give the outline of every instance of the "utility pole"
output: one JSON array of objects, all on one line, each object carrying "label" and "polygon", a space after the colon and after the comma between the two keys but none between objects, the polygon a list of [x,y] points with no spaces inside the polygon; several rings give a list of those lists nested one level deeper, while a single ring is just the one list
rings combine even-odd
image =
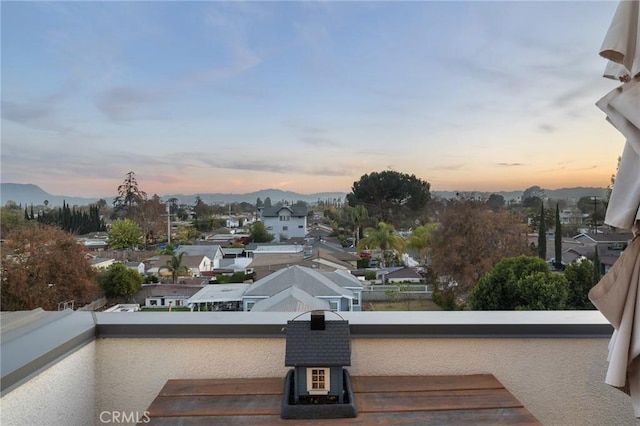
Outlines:
[{"label": "utility pole", "polygon": [[166,205],[167,226],[167,245],[171,244],[171,215],[172,217],[170,210],[171,206],[168,202]]},{"label": "utility pole", "polygon": [[597,196],[592,196],[594,203],[593,223],[594,230],[594,234],[597,235],[598,230],[597,217]]}]

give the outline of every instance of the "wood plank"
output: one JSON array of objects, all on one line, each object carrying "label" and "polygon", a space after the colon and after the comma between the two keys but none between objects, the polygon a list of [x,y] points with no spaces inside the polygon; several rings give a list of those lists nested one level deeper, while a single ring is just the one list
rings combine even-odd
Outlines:
[{"label": "wood plank", "polygon": [[351,379],[354,392],[391,392],[441,390],[484,389],[494,389],[505,388],[492,374],[479,374],[477,375],[447,376],[352,376]]},{"label": "wood plank", "polygon": [[159,397],[154,400],[148,409],[151,417],[162,416],[217,416],[256,415],[275,414],[280,415],[282,394],[277,395],[238,395],[208,396],[201,396]]},{"label": "wood plank", "polygon": [[244,425],[294,425],[342,424],[382,426],[393,425],[497,425],[516,425],[540,425],[533,415],[524,408],[509,408],[505,409],[470,410],[436,411],[431,412],[419,411],[396,413],[364,413],[355,418],[347,419],[315,420],[282,420],[279,415],[241,416],[168,417],[152,418],[149,425],[154,426]]},{"label": "wood plank", "polygon": [[277,394],[282,395],[284,387],[284,377],[280,378],[259,378],[237,379],[193,379],[189,380],[175,379],[167,381],[158,396],[188,396],[211,395],[220,395]]},{"label": "wood plank", "polygon": [[[410,424],[431,425],[519,425],[540,424],[535,418],[492,374],[461,376],[351,376],[359,416],[353,419],[332,419],[329,423],[344,423],[366,425]],[[149,408],[152,425],[209,425],[284,424],[308,425],[327,424],[327,420],[284,420],[280,418],[281,400],[285,378],[244,378],[240,379],[215,379],[169,380]]]},{"label": "wood plank", "polygon": [[386,393],[356,393],[354,396],[359,413],[372,412],[407,411],[455,410],[522,407],[521,403],[504,388],[502,389],[472,390],[438,391],[414,392]]}]

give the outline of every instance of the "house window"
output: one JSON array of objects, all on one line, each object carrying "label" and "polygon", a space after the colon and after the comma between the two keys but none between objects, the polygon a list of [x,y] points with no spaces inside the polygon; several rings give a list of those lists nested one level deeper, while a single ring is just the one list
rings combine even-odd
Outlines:
[{"label": "house window", "polygon": [[279,216],[279,220],[282,221],[288,221],[290,220],[290,216]]},{"label": "house window", "polygon": [[303,225],[299,225],[298,227],[299,229],[303,229]]},{"label": "house window", "polygon": [[357,292],[353,292],[354,295],[353,300],[353,306],[357,306],[360,305],[360,300],[359,302],[360,294]]},{"label": "house window", "polygon": [[330,305],[330,309],[333,311],[337,311],[338,309],[338,302],[336,301],[329,301]]},{"label": "house window", "polygon": [[283,231],[287,231],[288,230],[288,226],[283,226],[282,229]]},{"label": "house window", "polygon": [[251,310],[253,307],[255,303],[256,302],[250,301],[251,302],[247,302],[246,308],[247,306],[247,311],[251,311]]},{"label": "house window", "polygon": [[311,394],[328,394],[330,387],[330,376],[328,368],[318,368],[314,367],[312,368],[307,368],[307,391]]}]

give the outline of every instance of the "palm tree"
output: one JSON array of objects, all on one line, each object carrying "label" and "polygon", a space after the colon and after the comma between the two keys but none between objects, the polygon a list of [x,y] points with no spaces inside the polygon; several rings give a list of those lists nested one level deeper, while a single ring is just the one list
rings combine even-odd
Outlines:
[{"label": "palm tree", "polygon": [[437,227],[435,224],[430,223],[423,225],[419,226],[414,230],[409,239],[408,247],[418,250],[420,255],[420,260],[422,264],[425,264],[428,257],[430,244],[431,244],[432,235],[436,231]]},{"label": "palm tree", "polygon": [[160,268],[158,272],[166,268],[171,273],[172,277],[172,282],[175,284],[180,271],[188,272],[189,268],[185,265],[182,265],[182,259],[185,253],[184,252],[177,255],[172,255],[170,259],[168,259],[165,265]]},{"label": "palm tree", "polygon": [[406,246],[406,242],[404,238],[395,232],[393,225],[382,222],[378,222],[377,228],[366,228],[365,233],[366,237],[360,240],[358,244],[358,250],[361,250],[365,248],[377,248],[381,250],[386,261],[389,254],[394,251],[400,253],[404,253]]},{"label": "palm tree", "polygon": [[357,247],[360,239],[361,233],[361,228],[363,223],[368,217],[368,212],[364,205],[358,205],[351,209],[350,209],[348,214],[350,219],[354,226],[355,246]]}]

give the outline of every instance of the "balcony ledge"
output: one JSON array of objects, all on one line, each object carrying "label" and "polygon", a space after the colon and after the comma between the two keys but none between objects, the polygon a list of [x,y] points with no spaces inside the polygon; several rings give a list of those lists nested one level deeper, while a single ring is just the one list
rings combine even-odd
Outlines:
[{"label": "balcony ledge", "polygon": [[[610,337],[613,329],[599,311],[494,311],[414,312],[339,312],[340,316],[350,322],[351,337],[387,337],[448,338],[452,337],[481,338],[511,337],[524,338]],[[98,337],[140,337],[149,338],[198,337],[209,338],[222,337],[283,338],[283,326],[297,314],[288,312],[258,313],[235,312],[207,313],[158,313],[95,313]]]},{"label": "balcony ledge", "polygon": [[[0,354],[2,358],[1,395],[5,394],[45,369],[97,338],[284,338],[283,331],[287,321],[295,317],[296,313],[231,312],[207,313],[173,312],[151,313],[99,313],[64,311],[38,314],[34,321],[22,321],[14,327],[3,327]],[[415,312],[340,312],[339,315],[350,322],[352,338],[556,338],[610,338],[613,328],[598,311],[495,311]]]}]

